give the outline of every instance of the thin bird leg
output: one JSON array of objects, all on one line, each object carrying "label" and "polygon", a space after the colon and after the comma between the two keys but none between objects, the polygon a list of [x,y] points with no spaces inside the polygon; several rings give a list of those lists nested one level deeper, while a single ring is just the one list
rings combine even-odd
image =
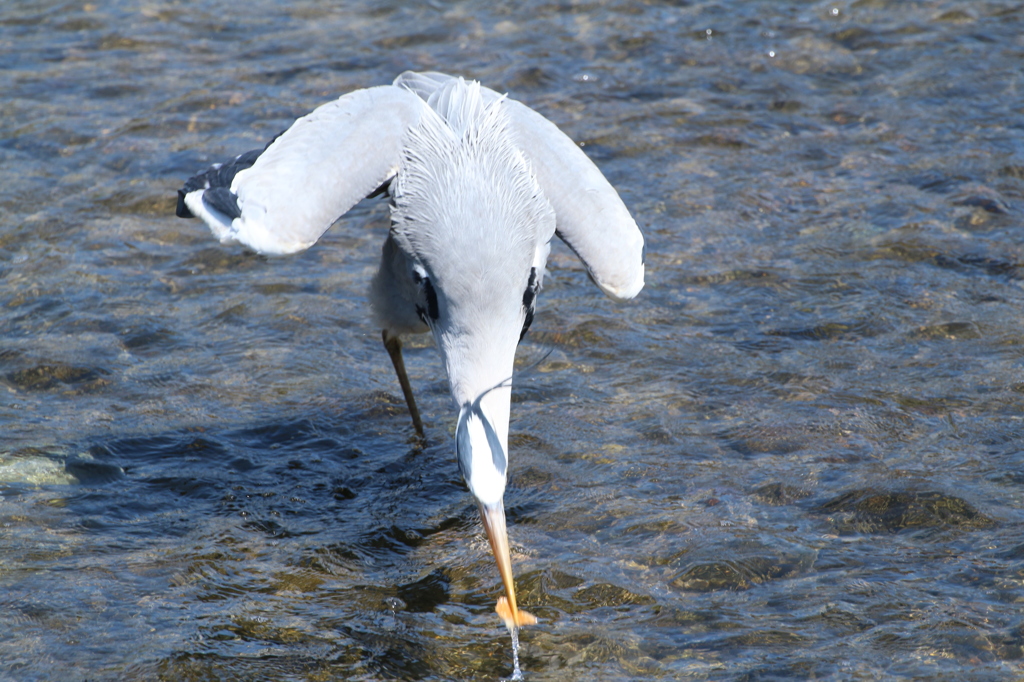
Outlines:
[{"label": "thin bird leg", "polygon": [[388,352],[398,377],[417,435],[423,438],[424,434],[423,426],[406,371],[402,354],[402,345],[398,336],[391,336],[386,329],[382,331],[382,337],[385,348]]}]

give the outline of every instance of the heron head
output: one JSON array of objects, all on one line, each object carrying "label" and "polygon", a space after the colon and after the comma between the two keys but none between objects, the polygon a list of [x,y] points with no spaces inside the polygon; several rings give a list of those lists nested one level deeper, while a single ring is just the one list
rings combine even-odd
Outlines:
[{"label": "heron head", "polygon": [[503,265],[513,264],[506,258],[491,263],[495,270],[485,273],[472,265],[452,279],[425,267],[414,274],[423,295],[418,311],[430,328],[445,365],[453,400],[458,411],[455,443],[459,468],[471,493],[482,506],[501,506],[508,463],[507,442],[515,352],[521,338],[532,317],[538,277],[531,275],[528,261],[522,272],[502,269]]},{"label": "heron head", "polygon": [[516,348],[532,318],[534,301],[555,229],[555,215],[510,131],[501,100],[485,106],[477,90],[469,87],[460,106],[454,103],[444,115],[425,114],[420,127],[411,130],[406,141],[404,164],[392,186],[392,238],[407,257],[409,280],[416,286],[415,307],[420,319],[430,328],[444,362],[454,402],[460,411],[455,434],[459,468],[479,507],[508,595],[511,624],[527,622],[516,608],[503,507],[507,465],[507,441],[513,365]]},{"label": "heron head", "polygon": [[406,140],[404,164],[392,185],[392,238],[407,257],[409,279],[417,288],[415,308],[421,320],[430,327],[445,364],[453,398],[459,411],[456,439],[460,468],[471,491],[481,505],[500,504],[505,485],[511,380],[516,347],[532,317],[534,300],[555,228],[555,215],[510,130],[503,100],[484,103],[477,87],[455,88],[442,112],[426,111],[418,127],[410,130]]}]

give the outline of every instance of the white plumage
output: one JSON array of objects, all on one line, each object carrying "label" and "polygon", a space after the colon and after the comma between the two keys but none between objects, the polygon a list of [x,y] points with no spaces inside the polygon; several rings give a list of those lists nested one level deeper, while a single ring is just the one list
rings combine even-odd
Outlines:
[{"label": "white plumage", "polygon": [[179,216],[200,216],[222,242],[238,242],[267,255],[283,255],[310,247],[349,207],[384,185],[392,200],[392,225],[383,249],[381,265],[370,286],[370,300],[419,433],[422,427],[402,359],[399,335],[432,331],[442,356],[459,416],[455,440],[460,468],[480,508],[509,599],[501,614],[512,628],[533,618],[516,607],[503,510],[508,458],[507,440],[514,351],[532,319],[551,239],[556,233],[581,257],[595,283],[613,299],[633,298],[644,285],[643,236],[616,192],[580,148],[539,113],[477,84],[441,74],[406,72],[391,85],[356,91],[322,106],[297,121],[262,152],[251,152],[190,179],[179,194]]}]

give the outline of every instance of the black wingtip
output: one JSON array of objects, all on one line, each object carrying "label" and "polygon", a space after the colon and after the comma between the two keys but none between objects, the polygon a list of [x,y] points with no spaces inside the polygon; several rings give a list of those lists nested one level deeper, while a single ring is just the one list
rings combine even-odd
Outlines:
[{"label": "black wingtip", "polygon": [[194,216],[185,203],[185,192],[182,190],[178,190],[178,194],[176,210],[176,216],[180,218],[193,218]]},{"label": "black wingtip", "polygon": [[212,187],[204,192],[202,198],[205,205],[221,213],[232,220],[241,217],[241,210],[237,203],[237,196],[225,187]]}]

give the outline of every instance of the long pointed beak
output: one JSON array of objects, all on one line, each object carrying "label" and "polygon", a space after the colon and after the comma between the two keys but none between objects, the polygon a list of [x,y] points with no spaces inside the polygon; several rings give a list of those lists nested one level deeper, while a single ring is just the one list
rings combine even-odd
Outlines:
[{"label": "long pointed beak", "polygon": [[525,611],[518,609],[507,535],[503,501],[499,501],[496,505],[479,504],[484,527],[491,545],[505,589],[507,597],[500,597],[495,610],[510,631],[525,625],[532,625],[537,623],[536,617]]}]

